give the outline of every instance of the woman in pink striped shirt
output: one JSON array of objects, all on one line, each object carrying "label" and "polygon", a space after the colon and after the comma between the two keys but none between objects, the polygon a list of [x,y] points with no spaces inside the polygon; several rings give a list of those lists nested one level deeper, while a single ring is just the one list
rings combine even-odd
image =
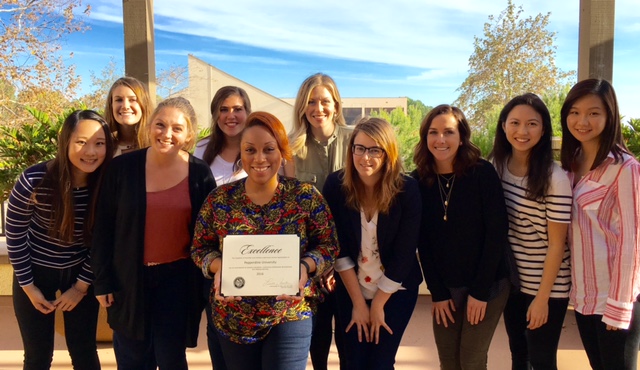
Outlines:
[{"label": "woman in pink striped shirt", "polygon": [[614,89],[608,81],[597,79],[588,79],[577,83],[569,92],[561,110],[561,121],[563,133],[561,155],[562,167],[569,172],[574,187],[573,194],[572,220],[569,233],[569,244],[571,249],[572,285],[570,300],[576,311],[576,319],[583,344],[593,369],[636,369],[640,335],[640,304],[637,299],[640,292],[640,163],[630,154],[623,141],[619,111]]}]

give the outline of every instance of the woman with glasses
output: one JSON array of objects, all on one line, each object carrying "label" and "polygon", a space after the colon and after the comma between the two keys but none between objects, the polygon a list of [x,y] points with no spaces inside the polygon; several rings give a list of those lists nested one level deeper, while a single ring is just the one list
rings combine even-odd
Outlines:
[{"label": "woman with glasses", "polygon": [[416,255],[421,213],[421,202],[417,181],[404,175],[396,137],[392,127],[387,121],[377,118],[365,118],[357,124],[349,142],[345,168],[328,176],[323,192],[334,216],[341,249],[335,268],[339,275],[336,288],[336,296],[338,304],[338,328],[344,335],[343,355],[347,369],[393,369],[396,355],[402,336],[414,309],[422,277]]}]

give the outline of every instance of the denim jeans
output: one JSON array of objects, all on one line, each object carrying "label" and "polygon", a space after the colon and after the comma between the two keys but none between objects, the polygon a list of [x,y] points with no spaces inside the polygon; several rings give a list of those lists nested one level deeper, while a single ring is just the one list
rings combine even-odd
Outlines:
[{"label": "denim jeans", "polygon": [[312,319],[286,322],[273,326],[270,332],[263,340],[253,344],[239,344],[231,341],[218,333],[219,340],[226,359],[231,359],[226,363],[228,370],[305,370],[309,351],[312,329]]},{"label": "denim jeans", "polygon": [[[337,330],[343,332],[344,354],[346,367],[340,369],[359,370],[393,369],[397,352],[404,332],[415,308],[418,294],[418,288],[399,290],[392,294],[384,306],[385,322],[391,328],[393,335],[381,326],[379,343],[368,342],[363,338],[362,342],[358,341],[357,329],[355,325],[351,327],[349,331],[345,333],[346,328],[351,321],[353,305],[349,295],[342,281],[338,279],[336,290],[338,305],[338,313],[340,326]],[[367,300],[367,304],[371,305],[371,300]]]},{"label": "denim jeans", "polygon": [[[13,304],[24,347],[24,370],[31,370],[49,369],[53,358],[55,322],[55,312],[48,314],[43,314],[35,308],[19,284],[14,275],[13,288]],[[96,343],[96,330],[99,304],[90,288],[87,294],[73,310],[63,312],[66,342],[74,369],[87,370],[100,369]],[[32,265],[35,286],[40,289],[46,299],[50,301],[55,301],[57,291],[63,292],[70,288],[76,281],[82,265],[75,266],[67,269],[56,269]]]},{"label": "denim jeans", "polygon": [[509,295],[509,286],[502,289],[496,297],[487,302],[484,320],[475,325],[471,325],[467,319],[466,299],[461,303],[461,307],[456,307],[456,311],[452,312],[455,322],[449,322],[446,328],[442,324],[438,325],[434,316],[433,321],[433,330],[439,357],[441,370],[483,370],[487,369],[488,352],[491,341]]},{"label": "denim jeans", "polygon": [[190,260],[184,259],[175,262],[157,265],[144,268],[145,339],[141,340],[128,337],[115,330],[113,343],[117,364],[119,370],[137,370],[146,369],[175,370],[187,369],[186,352],[187,317],[188,303],[186,286],[188,282],[188,271]]},{"label": "denim jeans", "polygon": [[602,321],[602,315],[583,315],[575,311],[576,321],[580,335],[592,369],[597,370],[637,370],[637,362],[638,350],[640,342],[640,303],[636,301],[633,305],[633,309],[630,327],[625,330],[606,330],[606,325]]},{"label": "denim jeans", "polygon": [[512,370],[557,370],[557,351],[562,328],[568,305],[568,298],[549,298],[548,303],[548,319],[546,324],[534,330],[527,329],[526,315],[529,307],[535,296],[516,291],[511,293],[504,310],[504,322],[509,339],[512,361]]}]

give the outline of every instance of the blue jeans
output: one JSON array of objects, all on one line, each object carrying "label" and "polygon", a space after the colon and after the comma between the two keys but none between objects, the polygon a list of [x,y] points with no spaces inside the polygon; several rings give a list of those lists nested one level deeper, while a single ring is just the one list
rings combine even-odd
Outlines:
[{"label": "blue jeans", "polygon": [[557,350],[568,303],[568,298],[549,298],[548,303],[548,319],[546,324],[534,330],[527,329],[526,313],[535,296],[519,292],[511,292],[504,310],[504,322],[509,339],[512,361],[512,370],[557,370]]},{"label": "blue jeans", "polygon": [[[352,326],[345,334],[346,328],[351,321],[353,305],[349,295],[342,281],[338,279],[335,293],[338,301],[338,314],[340,327],[336,329],[343,333],[343,351],[346,367],[341,366],[342,369],[359,370],[393,369],[397,352],[403,335],[416,305],[418,293],[418,288],[399,290],[392,294],[384,306],[385,321],[394,333],[392,335],[383,328],[380,328],[380,334],[379,343],[363,341],[359,343],[356,325]],[[367,300],[369,307],[372,300]]]},{"label": "blue jeans", "polygon": [[576,321],[580,335],[592,369],[597,370],[637,370],[637,358],[640,341],[640,303],[636,301],[633,305],[633,309],[630,327],[625,330],[606,330],[606,325],[602,321],[602,315],[583,315],[575,311]]},{"label": "blue jeans", "polygon": [[113,342],[116,359],[119,370],[137,370],[146,369],[175,370],[187,369],[186,352],[187,312],[187,295],[188,271],[190,260],[185,259],[174,262],[144,268],[145,339],[141,340],[128,337],[114,330]]},{"label": "blue jeans", "polygon": [[[55,312],[45,315],[36,309],[20,286],[14,275],[13,288],[13,301],[14,309],[23,342],[24,353],[24,370],[30,370],[49,369],[53,358],[55,321]],[[96,330],[99,305],[91,287],[87,294],[73,310],[63,312],[66,342],[74,369],[89,370],[95,370],[100,369],[96,343]],[[32,265],[35,286],[40,289],[46,299],[52,301],[56,300],[56,291],[63,292],[70,288],[76,281],[82,266],[80,265],[62,270]]]},{"label": "blue jeans", "polygon": [[273,326],[270,332],[263,340],[253,344],[239,344],[231,341],[218,333],[220,343],[226,358],[232,359],[226,363],[228,370],[305,370],[309,351],[312,329],[312,319],[286,322]]}]

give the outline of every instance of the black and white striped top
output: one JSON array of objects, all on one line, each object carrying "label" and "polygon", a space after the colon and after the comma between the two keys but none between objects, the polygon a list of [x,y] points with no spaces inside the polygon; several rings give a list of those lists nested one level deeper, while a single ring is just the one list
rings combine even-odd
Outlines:
[{"label": "black and white striped top", "polygon": [[[506,165],[501,177],[509,221],[509,232],[508,237],[518,268],[521,292],[536,296],[540,286],[548,244],[547,222],[570,223],[572,196],[571,184],[567,175],[558,165],[554,163],[548,194],[542,202],[526,198],[526,178],[515,176],[508,172]],[[565,244],[565,251],[558,275],[556,279],[550,295],[551,298],[568,298],[571,284],[569,245]]]},{"label": "black and white striped top", "polygon": [[[28,168],[19,178],[10,195],[6,218],[6,234],[9,260],[13,267],[20,286],[25,286],[33,283],[32,264],[60,270],[83,264],[83,267],[78,279],[91,285],[94,277],[90,268],[89,251],[84,244],[83,231],[85,215],[89,198],[89,192],[88,188],[73,189],[73,194],[75,210],[75,222],[74,239],[71,244],[49,236],[47,231],[53,226],[50,220],[51,204],[42,201],[42,196],[37,197],[38,201],[35,205],[31,198],[35,188],[39,185],[46,172],[46,161]],[[52,189],[40,188],[38,194],[46,194]]]}]

